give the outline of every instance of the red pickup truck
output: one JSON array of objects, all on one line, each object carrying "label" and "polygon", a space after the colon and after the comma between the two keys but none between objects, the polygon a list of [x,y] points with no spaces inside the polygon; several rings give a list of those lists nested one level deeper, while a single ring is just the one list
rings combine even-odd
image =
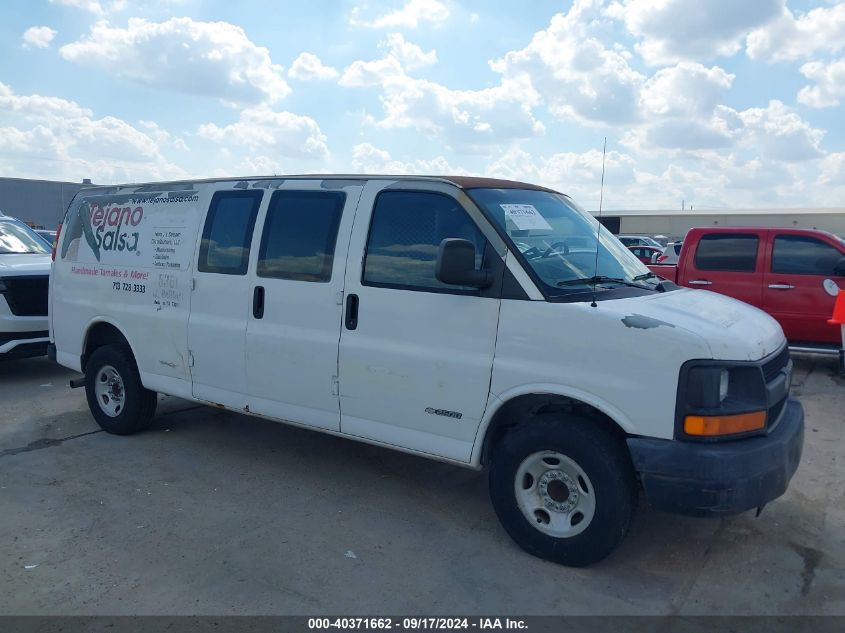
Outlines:
[{"label": "red pickup truck", "polygon": [[825,287],[835,291],[829,279],[845,290],[845,240],[827,232],[807,229],[743,228],[692,228],[684,240],[677,265],[648,265],[654,273],[680,285],[713,291],[733,297],[766,311],[780,323],[788,340],[794,345],[825,346],[839,347],[841,343],[840,326],[827,324],[832,315],[835,298]]}]

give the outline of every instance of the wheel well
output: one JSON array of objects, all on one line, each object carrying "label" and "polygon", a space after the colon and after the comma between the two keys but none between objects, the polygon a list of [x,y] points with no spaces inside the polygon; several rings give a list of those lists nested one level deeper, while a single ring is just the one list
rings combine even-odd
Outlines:
[{"label": "wheel well", "polygon": [[590,419],[596,423],[604,426],[622,440],[627,437],[626,432],[611,418],[593,406],[573,398],[551,394],[527,394],[511,399],[498,409],[491,420],[485,435],[482,448],[481,459],[482,465],[486,465],[489,461],[493,450],[501,438],[511,429],[525,421],[530,416],[541,413],[551,413],[558,412],[578,415]]},{"label": "wheel well", "polygon": [[114,344],[118,344],[130,347],[127,340],[123,335],[116,327],[109,323],[103,322],[98,322],[91,327],[86,336],[85,344],[81,362],[83,372],[84,372],[89,358],[96,349],[105,345]]}]

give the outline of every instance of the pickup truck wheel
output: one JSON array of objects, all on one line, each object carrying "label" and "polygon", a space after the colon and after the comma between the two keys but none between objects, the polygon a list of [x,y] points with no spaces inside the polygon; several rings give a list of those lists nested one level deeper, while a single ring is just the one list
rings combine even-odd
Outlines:
[{"label": "pickup truck wheel", "polygon": [[157,394],[143,387],[132,353],[123,345],[106,345],[95,350],[86,364],[86,394],[91,413],[101,428],[110,433],[121,435],[127,435],[141,430],[147,426],[153,417],[157,403]]},{"label": "pickup truck wheel", "polygon": [[489,476],[490,493],[494,508],[505,530],[520,547],[538,557],[571,566],[586,566],[602,560],[621,542],[631,523],[638,496],[635,475],[626,446],[610,431],[587,419],[557,414],[542,414],[534,417],[508,432],[495,448]]}]

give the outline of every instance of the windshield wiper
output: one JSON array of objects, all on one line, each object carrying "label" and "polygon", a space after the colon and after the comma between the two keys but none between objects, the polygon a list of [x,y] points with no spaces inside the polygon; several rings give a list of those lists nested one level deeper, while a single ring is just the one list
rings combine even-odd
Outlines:
[{"label": "windshield wiper", "polygon": [[579,278],[557,282],[557,287],[562,287],[580,284],[595,285],[601,283],[616,283],[636,288],[647,290],[652,290],[654,289],[620,278],[615,278],[602,275],[598,275],[588,278]]},{"label": "windshield wiper", "polygon": [[648,272],[648,273],[641,274],[636,276],[631,280],[635,281],[639,281],[651,278],[656,278],[659,276],[652,272]]}]

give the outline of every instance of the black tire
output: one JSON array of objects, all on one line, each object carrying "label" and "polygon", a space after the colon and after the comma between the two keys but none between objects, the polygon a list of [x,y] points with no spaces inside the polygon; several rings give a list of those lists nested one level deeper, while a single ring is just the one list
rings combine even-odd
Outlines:
[{"label": "black tire", "polygon": [[[92,354],[86,365],[86,393],[90,411],[101,428],[109,433],[120,435],[128,435],[142,430],[148,426],[154,415],[157,403],[157,393],[147,389],[142,385],[136,363],[130,350],[124,345],[111,344],[97,348]],[[103,368],[109,366],[115,369],[121,380],[124,397],[122,405],[114,418],[107,414],[101,406],[96,393],[96,382]]]},{"label": "black tire", "polygon": [[[638,498],[636,476],[624,441],[603,426],[601,422],[564,414],[540,414],[511,429],[495,447],[489,474],[490,495],[496,513],[505,530],[518,545],[532,555],[568,566],[580,567],[590,565],[603,559],[613,551],[624,538],[632,521]],[[567,537],[557,537],[542,531],[521,511],[517,497],[515,478],[523,460],[540,451],[555,451],[574,461],[587,475],[594,493],[594,515],[580,533]]]}]

